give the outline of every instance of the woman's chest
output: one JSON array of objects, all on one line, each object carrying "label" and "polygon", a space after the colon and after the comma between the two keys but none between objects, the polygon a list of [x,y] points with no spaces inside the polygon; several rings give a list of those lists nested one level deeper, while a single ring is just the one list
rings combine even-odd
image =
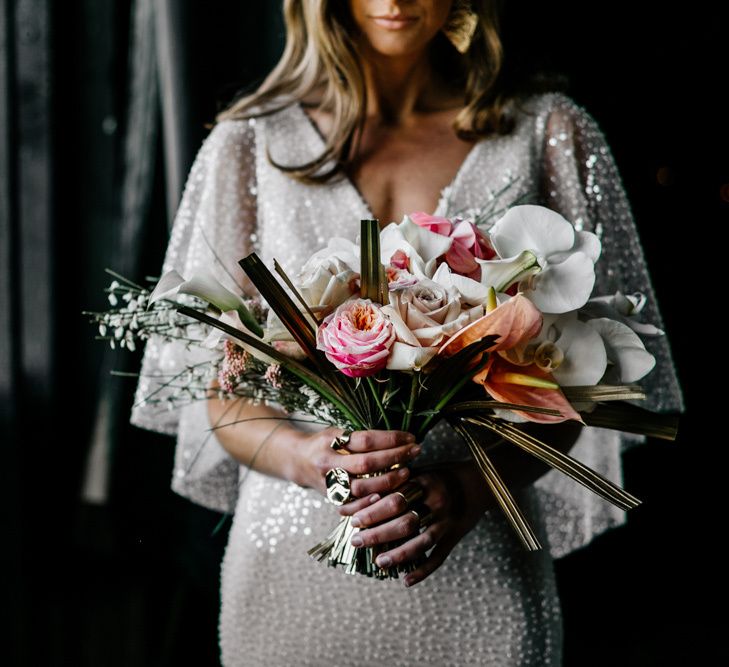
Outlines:
[{"label": "woman's chest", "polygon": [[383,227],[391,221],[399,222],[405,214],[414,211],[434,212],[438,205],[442,191],[453,182],[474,148],[475,142],[468,142],[458,139],[448,124],[431,122],[411,128],[401,129],[377,128],[364,131],[360,152],[360,156],[347,171],[347,176]]},{"label": "woman's chest", "polygon": [[402,214],[420,210],[437,215],[450,215],[509,205],[517,199],[536,191],[538,175],[537,141],[533,132],[523,131],[509,135],[490,137],[470,146],[464,142],[460,152],[454,151],[437,166],[439,152],[444,149],[440,142],[423,139],[422,153],[385,151],[362,163],[369,172],[361,181],[356,173],[319,185],[305,184],[295,180],[269,162],[268,154],[277,162],[288,165],[301,164],[319,155],[323,148],[322,139],[301,110],[294,107],[264,119],[256,124],[257,236],[255,246],[264,262],[270,265],[275,257],[292,276],[312,254],[326,245],[333,236],[355,240],[359,234],[361,219],[377,217],[382,221],[401,220]]}]

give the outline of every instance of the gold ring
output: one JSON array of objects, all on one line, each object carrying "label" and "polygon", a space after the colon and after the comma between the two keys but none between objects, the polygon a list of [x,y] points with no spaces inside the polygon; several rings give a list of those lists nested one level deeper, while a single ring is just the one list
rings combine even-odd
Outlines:
[{"label": "gold ring", "polygon": [[416,505],[408,511],[412,512],[418,519],[420,528],[426,527],[433,521],[433,514],[431,509],[426,504],[421,502],[416,504]]},{"label": "gold ring", "polygon": [[345,504],[351,497],[351,490],[350,477],[348,472],[341,468],[334,468],[327,471],[325,477],[327,497],[332,504],[339,506]]},{"label": "gold ring", "polygon": [[404,500],[408,509],[417,501],[421,499],[424,494],[424,490],[422,486],[416,482],[412,481],[407,483],[400,489],[394,492],[396,494],[401,496]]},{"label": "gold ring", "polygon": [[330,444],[330,448],[340,454],[350,454],[350,452],[346,449],[346,445],[349,444],[352,432],[348,431],[344,431],[341,435],[335,437]]}]

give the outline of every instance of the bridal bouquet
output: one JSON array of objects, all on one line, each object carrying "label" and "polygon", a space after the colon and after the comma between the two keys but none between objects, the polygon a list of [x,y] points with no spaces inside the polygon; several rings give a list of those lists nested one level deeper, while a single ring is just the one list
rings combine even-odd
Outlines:
[{"label": "bridal bouquet", "polygon": [[[445,419],[466,444],[489,487],[527,549],[540,549],[539,541],[492,462],[489,452],[496,440],[519,447],[625,510],[640,504],[636,498],[570,456],[526,433],[520,422],[558,423],[567,420],[672,439],[676,429],[672,418],[647,412],[626,401],[646,398],[637,382],[654,368],[655,359],[645,348],[640,335],[662,335],[661,331],[637,319],[645,301],[641,294],[592,295],[601,243],[593,233],[577,230],[562,215],[540,205],[512,205],[486,232],[474,217],[445,218],[415,212],[380,230],[377,220],[362,220],[360,239],[333,238],[308,260],[293,281],[276,261],[272,273],[254,253],[238,262],[259,291],[262,300],[245,299],[227,290],[208,273],[184,277],[173,271],[161,277],[152,293],[137,290],[125,321],[109,322],[108,315],[94,314],[101,326],[115,326],[115,338],[128,342],[172,327],[178,336],[184,325],[180,317],[210,325],[210,334],[203,344],[222,352],[218,375],[221,392],[276,403],[291,413],[299,411],[324,424],[355,430],[383,428],[411,431],[420,442],[435,424]],[[345,516],[331,534],[308,553],[332,565],[376,577],[398,577],[398,567],[381,569],[375,563],[375,548],[352,548],[350,518]],[[348,488],[346,471],[332,470],[332,500]],[[131,312],[137,321],[130,339]]]}]

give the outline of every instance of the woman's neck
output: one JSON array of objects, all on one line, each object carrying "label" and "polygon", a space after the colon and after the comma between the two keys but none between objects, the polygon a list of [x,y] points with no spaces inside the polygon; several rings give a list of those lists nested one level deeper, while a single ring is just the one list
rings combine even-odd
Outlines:
[{"label": "woman's neck", "polygon": [[389,125],[407,125],[417,112],[439,110],[453,105],[453,98],[438,81],[426,52],[394,58],[375,53],[368,53],[362,60],[367,98],[367,116]]}]

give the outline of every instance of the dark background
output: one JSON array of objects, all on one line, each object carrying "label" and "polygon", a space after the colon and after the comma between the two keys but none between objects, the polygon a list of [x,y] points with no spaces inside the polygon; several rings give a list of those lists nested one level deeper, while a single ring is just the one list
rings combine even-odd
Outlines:
[{"label": "dark background", "polygon": [[[127,422],[135,379],[108,378],[109,369],[136,370],[141,353],[108,353],[80,312],[105,309],[106,265],[138,278],[158,273],[181,182],[216,110],[240,88],[257,82],[275,62],[283,44],[279,2],[235,3],[218,0],[79,0],[61,3],[38,0],[0,0],[0,394],[2,414],[3,574],[2,663],[24,665],[209,665],[217,661],[218,565],[226,537],[225,530],[212,534],[220,518],[170,492],[173,439],[132,427]],[[586,548],[557,562],[565,620],[566,665],[621,665],[726,664],[729,652],[722,638],[726,581],[708,514],[719,498],[708,471],[721,469],[722,436],[697,418],[709,413],[708,378],[699,371],[711,359],[714,381],[721,381],[721,345],[715,339],[722,289],[711,268],[722,262],[721,240],[729,211],[729,139],[726,128],[726,11],[702,2],[672,13],[662,2],[645,2],[633,7],[566,1],[547,3],[509,1],[504,28],[507,58],[515,65],[562,72],[569,94],[596,117],[612,148],[634,210],[688,405],[677,443],[653,441],[625,455],[625,486],[645,502],[630,514],[628,526],[605,533]],[[102,428],[108,487],[93,503],[83,491],[92,434]],[[110,407],[102,420],[99,405]]]}]

